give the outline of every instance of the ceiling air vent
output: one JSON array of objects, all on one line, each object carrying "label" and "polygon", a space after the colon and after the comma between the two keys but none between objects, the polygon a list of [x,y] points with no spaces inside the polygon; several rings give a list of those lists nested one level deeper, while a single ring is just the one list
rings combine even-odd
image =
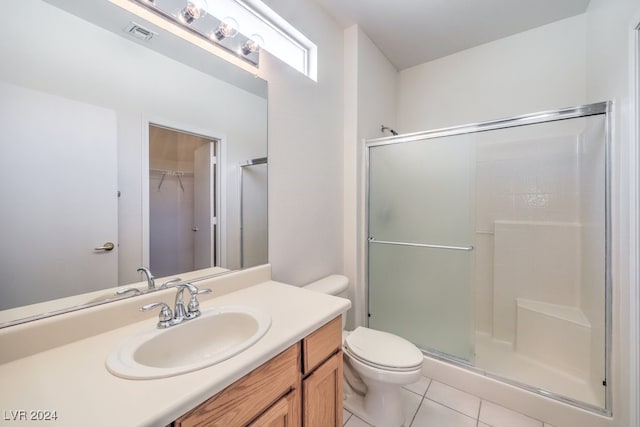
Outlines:
[{"label": "ceiling air vent", "polygon": [[136,38],[144,41],[148,41],[152,38],[158,34],[134,22],[131,22],[125,29],[125,31]]}]

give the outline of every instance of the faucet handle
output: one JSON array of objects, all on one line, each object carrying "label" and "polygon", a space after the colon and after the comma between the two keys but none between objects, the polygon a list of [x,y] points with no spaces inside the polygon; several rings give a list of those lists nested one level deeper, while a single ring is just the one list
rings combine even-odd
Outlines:
[{"label": "faucet handle", "polygon": [[139,311],[148,311],[153,309],[157,307],[162,307],[159,315],[159,319],[157,327],[162,329],[171,326],[170,323],[173,317],[173,313],[168,305],[162,302],[156,302],[148,304],[141,307]]},{"label": "faucet handle", "polygon": [[191,294],[190,300],[188,304],[188,312],[190,317],[196,317],[200,315],[199,304],[197,297],[200,294],[207,294],[213,291],[210,289],[203,289]]}]

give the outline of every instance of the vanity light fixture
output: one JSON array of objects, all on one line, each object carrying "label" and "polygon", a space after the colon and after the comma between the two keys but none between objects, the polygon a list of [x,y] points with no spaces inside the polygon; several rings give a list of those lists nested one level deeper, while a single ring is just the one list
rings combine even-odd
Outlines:
[{"label": "vanity light fixture", "polygon": [[[220,55],[231,55],[258,68],[262,50],[268,50],[270,54],[280,59],[311,78],[316,80],[316,46],[298,31],[259,0],[108,0],[137,15],[142,19],[147,19],[151,24],[167,30],[175,35],[206,49],[216,46],[211,52],[215,54],[217,48],[221,48]],[[201,41],[206,41],[208,45],[203,45]],[[158,18],[164,21],[159,23]]]},{"label": "vanity light fixture", "polygon": [[255,52],[258,52],[260,48],[264,45],[264,39],[258,34],[253,34],[242,46],[242,51],[244,55],[248,55]]},{"label": "vanity light fixture", "polygon": [[186,6],[182,10],[180,13],[180,19],[187,24],[191,24],[193,21],[202,17],[207,14],[208,6],[206,0],[187,0]]},{"label": "vanity light fixture", "polygon": [[222,40],[226,38],[231,38],[237,35],[239,26],[238,22],[234,18],[230,17],[227,17],[221,20],[220,24],[214,34],[214,35],[218,41]]}]

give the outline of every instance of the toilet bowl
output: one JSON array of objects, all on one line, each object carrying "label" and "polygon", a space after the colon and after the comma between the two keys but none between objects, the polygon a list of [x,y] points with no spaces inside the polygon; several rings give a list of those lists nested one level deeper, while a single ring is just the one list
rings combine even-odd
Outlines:
[{"label": "toilet bowl", "polygon": [[401,397],[401,387],[418,381],[421,375],[423,356],[420,350],[410,342],[393,334],[362,327],[358,327],[351,333],[346,336],[343,345],[343,351],[351,366],[357,373],[367,387],[366,393],[363,397],[364,411],[376,427],[398,427],[404,425],[404,407]]},{"label": "toilet bowl", "polygon": [[[399,427],[404,425],[404,407],[401,397],[401,387],[420,380],[423,359],[422,353],[413,343],[393,334],[364,327],[358,327],[352,332],[344,331],[343,336],[343,344],[345,380],[345,389],[353,390],[358,396],[353,396],[354,393],[345,393],[345,395],[360,399],[362,403],[354,412],[377,427]],[[307,285],[305,289],[344,297],[348,286],[348,278],[338,275],[333,275]],[[348,410],[350,401],[348,397],[344,405]]]}]

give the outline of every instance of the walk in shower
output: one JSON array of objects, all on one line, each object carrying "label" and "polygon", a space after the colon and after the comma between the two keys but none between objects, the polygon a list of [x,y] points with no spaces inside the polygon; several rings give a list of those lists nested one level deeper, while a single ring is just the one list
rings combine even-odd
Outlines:
[{"label": "walk in shower", "polygon": [[600,103],[483,123],[376,139],[367,142],[367,275],[369,326],[405,337],[428,354],[535,392],[601,413],[610,412],[609,356],[611,325],[609,162],[609,103]]}]

